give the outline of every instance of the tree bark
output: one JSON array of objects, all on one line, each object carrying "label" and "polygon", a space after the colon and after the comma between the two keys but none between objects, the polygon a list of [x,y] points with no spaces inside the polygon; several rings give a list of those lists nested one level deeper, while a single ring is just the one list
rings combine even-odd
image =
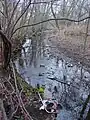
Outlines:
[{"label": "tree bark", "polygon": [[90,107],[87,115],[86,120],[90,120]]},{"label": "tree bark", "polygon": [[[89,94],[83,106],[82,110],[80,114],[80,118],[77,120],[82,120],[83,118],[84,113],[86,109],[88,103],[90,99],[90,94]],[[89,119],[88,118],[88,120],[89,120]]]},{"label": "tree bark", "polygon": [[3,118],[0,119],[1,120],[8,120],[7,117],[4,107],[2,98],[1,100],[0,98],[0,107],[1,115],[3,116],[0,116],[1,117]]}]

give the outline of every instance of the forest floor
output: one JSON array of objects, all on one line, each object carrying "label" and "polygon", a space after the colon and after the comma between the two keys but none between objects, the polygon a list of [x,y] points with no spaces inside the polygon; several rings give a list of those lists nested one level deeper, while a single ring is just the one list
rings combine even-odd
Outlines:
[{"label": "forest floor", "polygon": [[57,28],[57,30],[55,29],[47,33],[49,34],[47,36],[48,40],[53,44],[51,45],[55,46],[60,52],[61,55],[62,53],[66,56],[70,58],[72,58],[75,63],[81,63],[86,67],[89,72],[90,70],[90,63],[89,65],[90,61],[90,39],[89,41],[90,37],[90,30],[88,31],[88,35],[87,40],[86,47],[85,51],[86,50],[85,54],[84,61],[82,60],[83,56],[83,52],[85,37],[86,26],[84,25],[72,25],[74,26],[66,27],[61,27],[59,31]]}]

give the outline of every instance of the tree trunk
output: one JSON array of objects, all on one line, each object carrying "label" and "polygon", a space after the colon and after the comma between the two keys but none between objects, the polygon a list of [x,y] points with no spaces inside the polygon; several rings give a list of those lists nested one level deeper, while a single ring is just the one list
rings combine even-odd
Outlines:
[{"label": "tree trunk", "polygon": [[87,115],[86,120],[90,120],[90,107]]},{"label": "tree trunk", "polygon": [[[82,110],[80,114],[80,118],[77,120],[82,120],[83,118],[84,113],[86,109],[88,103],[90,99],[90,94],[89,94],[83,106]],[[88,118],[88,120],[89,120],[89,119]]]},{"label": "tree trunk", "polygon": [[4,108],[3,101],[4,100],[0,99],[0,120],[8,120],[7,117],[6,113]]}]

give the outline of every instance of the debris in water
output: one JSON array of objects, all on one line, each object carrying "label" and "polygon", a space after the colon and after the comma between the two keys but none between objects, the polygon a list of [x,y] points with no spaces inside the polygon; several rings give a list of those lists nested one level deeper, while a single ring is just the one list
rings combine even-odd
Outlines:
[{"label": "debris in water", "polygon": [[43,64],[41,64],[40,67],[45,67],[45,65]]}]

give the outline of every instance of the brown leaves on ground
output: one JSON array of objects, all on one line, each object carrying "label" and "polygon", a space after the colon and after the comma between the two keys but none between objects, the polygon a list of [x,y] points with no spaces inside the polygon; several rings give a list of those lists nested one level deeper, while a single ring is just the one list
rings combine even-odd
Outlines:
[{"label": "brown leaves on ground", "polygon": [[[72,25],[68,27],[67,28],[64,24],[64,26],[60,26],[60,30],[54,29],[52,31],[48,32],[47,36],[48,40],[53,44],[51,45],[56,47],[56,50],[57,48],[59,52],[57,53],[61,54],[59,53],[63,53],[67,56],[71,58],[76,62],[81,62],[81,61],[83,57],[83,52],[85,37],[86,27],[87,26],[82,24],[78,25],[74,24]],[[89,27],[88,34],[86,47],[86,51],[85,54],[84,61],[85,62],[81,63],[87,67],[90,67],[90,63],[89,65],[90,61],[90,39],[89,41],[90,37],[90,29]]]}]

